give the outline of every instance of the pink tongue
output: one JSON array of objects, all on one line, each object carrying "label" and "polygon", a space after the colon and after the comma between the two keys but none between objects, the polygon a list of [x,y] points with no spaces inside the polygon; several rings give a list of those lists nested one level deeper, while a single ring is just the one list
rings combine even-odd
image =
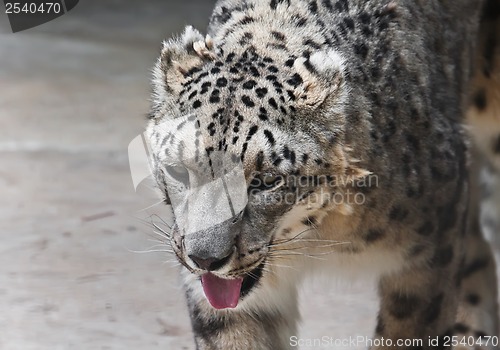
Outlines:
[{"label": "pink tongue", "polygon": [[243,278],[233,279],[222,279],[210,273],[207,273],[201,276],[201,280],[204,292],[211,305],[216,309],[235,308],[238,304]]}]

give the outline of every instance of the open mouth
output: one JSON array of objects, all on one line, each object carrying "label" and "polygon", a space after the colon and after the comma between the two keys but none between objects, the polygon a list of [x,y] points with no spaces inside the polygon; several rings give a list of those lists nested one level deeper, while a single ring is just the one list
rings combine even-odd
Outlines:
[{"label": "open mouth", "polygon": [[257,284],[262,276],[264,261],[257,268],[247,273],[245,277],[233,279],[224,279],[210,273],[207,273],[201,276],[201,281],[204,292],[210,304],[216,309],[220,309],[235,308],[240,300],[248,294]]}]

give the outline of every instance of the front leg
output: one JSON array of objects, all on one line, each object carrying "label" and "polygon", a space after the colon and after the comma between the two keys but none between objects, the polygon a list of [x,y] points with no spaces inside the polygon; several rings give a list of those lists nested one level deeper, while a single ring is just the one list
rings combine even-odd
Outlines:
[{"label": "front leg", "polygon": [[449,333],[454,323],[458,300],[457,291],[457,273],[459,262],[459,249],[458,244],[454,247],[450,245],[436,248],[434,256],[428,265],[418,267],[408,268],[399,273],[383,277],[380,282],[379,289],[381,304],[376,330],[376,339],[385,341],[371,348],[377,350],[398,348],[399,349],[437,349],[442,347],[442,337]]},{"label": "front leg", "polygon": [[[255,350],[281,350],[290,349],[290,337],[297,333],[297,323],[299,316],[297,301],[297,292],[295,287],[274,281],[271,288],[269,281],[263,281],[251,290],[249,295],[243,298],[236,309],[216,310],[209,304],[204,295],[198,277],[193,275],[186,276],[185,289],[197,350],[238,350],[242,349]],[[264,276],[264,280],[270,276]]]}]

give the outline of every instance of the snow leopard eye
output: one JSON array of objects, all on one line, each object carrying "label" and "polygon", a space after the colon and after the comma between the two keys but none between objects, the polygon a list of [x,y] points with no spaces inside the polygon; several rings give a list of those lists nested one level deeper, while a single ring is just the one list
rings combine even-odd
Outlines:
[{"label": "snow leopard eye", "polygon": [[281,175],[269,173],[259,173],[255,174],[249,186],[249,192],[254,193],[262,191],[267,191],[274,190],[280,187],[284,184],[284,177]]},{"label": "snow leopard eye", "polygon": [[187,169],[183,166],[175,165],[167,165],[165,168],[167,175],[172,179],[183,184],[184,186],[188,187],[189,185],[189,173]]}]

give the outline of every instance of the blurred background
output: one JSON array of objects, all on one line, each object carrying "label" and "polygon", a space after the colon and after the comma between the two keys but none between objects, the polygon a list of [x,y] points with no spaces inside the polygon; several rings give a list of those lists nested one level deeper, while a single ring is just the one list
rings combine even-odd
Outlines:
[{"label": "blurred background", "polygon": [[[11,32],[6,15],[0,14],[0,349],[14,350],[45,349],[152,349],[194,349],[189,321],[172,256],[165,252],[140,253],[154,245],[152,229],[141,221],[147,204],[134,190],[130,174],[127,152],[128,143],[144,129],[148,104],[150,70],[159,52],[161,41],[191,24],[204,32],[214,1],[204,0],[158,0],[136,1],[114,0],[82,0],[71,12],[47,24],[15,34]],[[341,339],[351,336],[371,336],[377,309],[374,283],[326,284],[311,279],[301,293],[301,307],[304,320],[300,329],[301,338],[328,336]],[[356,349],[338,346],[334,349]]]}]

